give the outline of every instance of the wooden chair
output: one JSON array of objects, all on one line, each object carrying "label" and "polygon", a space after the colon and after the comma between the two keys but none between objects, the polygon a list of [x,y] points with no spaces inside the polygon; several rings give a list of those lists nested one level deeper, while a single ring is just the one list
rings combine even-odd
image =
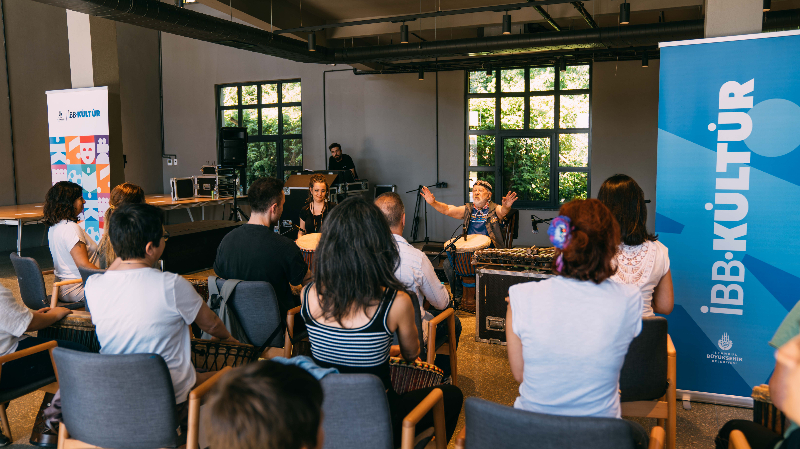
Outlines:
[{"label": "wooden chair", "polygon": [[20,290],[21,297],[26,306],[33,310],[38,310],[44,307],[65,307],[72,310],[82,309],[85,305],[85,301],[81,301],[74,303],[59,303],[58,299],[59,286],[81,283],[81,279],[59,281],[54,283],[52,293],[48,302],[43,275],[54,274],[53,270],[42,271],[36,261],[32,258],[19,256],[15,253],[11,253],[10,258],[16,273]]},{"label": "wooden chair", "polygon": [[746,438],[742,432],[738,430],[734,430],[730,433],[729,440],[729,449],[752,449],[748,442]]},{"label": "wooden chair", "polygon": [[[452,384],[457,386],[457,350],[455,320],[455,312],[453,308],[448,308],[428,322],[428,337],[426,342],[427,352],[426,362],[433,365],[437,354],[449,355],[451,372]],[[436,341],[437,325],[447,319],[448,327],[448,341],[436,348]]]},{"label": "wooden chair", "polygon": [[[290,358],[292,354],[296,315],[300,313],[301,305],[287,311],[283,323],[281,319],[277,296],[271,284],[261,281],[240,281],[235,287],[228,300],[228,305],[235,314],[248,340],[256,347],[260,347],[266,342],[267,346],[263,353],[261,358],[270,358],[278,356]],[[216,278],[217,290],[221,291],[226,279]],[[281,329],[285,322],[285,328]]]},{"label": "wooden chair", "polygon": [[667,449],[675,449],[676,441],[676,419],[677,409],[676,386],[676,350],[667,332],[667,320],[662,317],[645,317],[642,321],[642,333],[633,340],[629,348],[620,374],[621,412],[622,416],[631,416],[657,418],[659,426],[665,427],[666,432]]},{"label": "wooden chair", "polygon": [[[9,422],[6,411],[9,402],[24,396],[34,391],[41,390],[50,393],[55,393],[59,387],[57,375],[52,376],[38,381],[14,390],[0,390],[0,425],[4,434],[13,442],[13,439]],[[52,341],[12,353],[0,357],[0,375],[2,375],[2,364],[9,362],[44,351],[48,351],[52,362],[53,358],[53,349],[57,347],[56,341]]]},{"label": "wooden chair", "polygon": [[[323,424],[325,435],[323,449],[338,449],[360,447],[375,449],[394,449],[391,416],[383,385],[380,379],[371,374],[331,374],[324,377],[321,382],[325,397],[323,404],[324,419]],[[403,419],[402,429],[394,429],[401,433],[401,449],[410,449],[416,447],[416,425],[429,411],[433,410],[435,439],[427,443],[426,448],[435,445],[436,449],[443,449],[447,448],[443,395],[441,389],[435,389]]]},{"label": "wooden chair", "polygon": [[[109,355],[86,353],[59,348],[53,351],[61,387],[63,421],[59,426],[58,449],[146,447],[175,448],[182,446],[182,439],[176,431],[178,427],[175,399],[170,373],[163,359],[156,354]],[[201,399],[229,368],[225,367],[189,394],[189,415],[186,448],[198,449],[199,427],[199,410]]]},{"label": "wooden chair", "polygon": [[[536,442],[535,447],[545,449],[568,447],[590,447],[594,449],[630,449],[635,445],[630,436],[630,427],[624,420],[614,418],[577,417],[546,415],[517,409],[472,397],[465,400],[465,417],[466,425],[456,437],[455,448],[460,449],[487,448],[501,449],[523,447],[533,447],[532,442]],[[664,447],[665,434],[663,428],[656,426],[651,431],[648,449],[660,449]]]},{"label": "wooden chair", "polygon": [[510,209],[509,213],[504,218],[502,222],[503,240],[506,248],[512,248],[514,238],[518,237],[519,214],[519,210],[514,209]]}]

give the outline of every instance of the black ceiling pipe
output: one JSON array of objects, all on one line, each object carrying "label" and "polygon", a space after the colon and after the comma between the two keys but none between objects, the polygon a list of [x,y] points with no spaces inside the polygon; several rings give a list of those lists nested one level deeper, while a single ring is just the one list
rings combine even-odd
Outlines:
[{"label": "black ceiling pipe", "polygon": [[669,41],[702,38],[704,34],[704,20],[660,23],[622,27],[613,27],[583,30],[512,35],[423,42],[412,46],[402,45],[331,49],[335,63],[352,63],[372,61],[384,61],[464,55],[472,53],[496,53],[508,50],[535,48],[541,50],[594,48],[644,46]]},{"label": "black ceiling pipe", "polygon": [[120,22],[177,35],[265,54],[299,62],[325,62],[327,48],[316,46],[316,52],[309,52],[306,42],[274,34],[263,30],[196,12],[156,0],[34,0],[42,3]]}]

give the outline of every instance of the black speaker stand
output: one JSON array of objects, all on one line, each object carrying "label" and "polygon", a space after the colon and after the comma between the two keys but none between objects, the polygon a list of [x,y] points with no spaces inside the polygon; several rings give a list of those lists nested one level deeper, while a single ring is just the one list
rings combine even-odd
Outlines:
[{"label": "black speaker stand", "polygon": [[[245,220],[249,220],[249,216],[246,214],[239,208],[237,198],[238,186],[238,182],[234,185],[233,194],[233,202],[229,218],[229,220],[236,222],[242,221],[241,217],[244,217]],[[229,166],[228,168],[232,168],[234,171],[234,176],[236,181],[241,181],[243,174],[239,172],[245,168],[241,166]],[[243,181],[240,185],[244,186]]]}]

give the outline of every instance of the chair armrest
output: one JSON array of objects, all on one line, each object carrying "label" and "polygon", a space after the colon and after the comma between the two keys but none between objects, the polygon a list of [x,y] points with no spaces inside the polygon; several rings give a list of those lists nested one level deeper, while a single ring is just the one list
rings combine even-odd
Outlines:
[{"label": "chair armrest", "polygon": [[44,343],[23,350],[8,354],[4,356],[0,356],[0,365],[30,355],[52,349],[58,346],[56,341],[51,341]]},{"label": "chair armrest", "polygon": [[42,271],[42,275],[44,276],[47,275],[54,274],[54,270],[44,270],[46,271]]},{"label": "chair armrest", "polygon": [[59,287],[65,285],[69,285],[73,284],[82,283],[82,279],[74,279],[70,280],[66,280],[53,283],[53,288],[51,298],[51,302],[50,307],[53,308],[57,307]]},{"label": "chair armrest", "polygon": [[207,392],[211,389],[226,372],[232,369],[230,366],[226,366],[200,385],[191,391],[189,395],[189,410],[188,423],[187,440],[186,449],[198,449],[199,431],[200,406],[203,398]]},{"label": "chair armrest", "polygon": [[648,449],[664,449],[665,445],[666,434],[664,429],[659,426],[655,426],[651,431]]},{"label": "chair armrest", "polygon": [[668,333],[667,336],[667,353],[668,357],[676,357],[676,351],[673,343],[671,338]]},{"label": "chair armrest", "polygon": [[440,388],[436,388],[403,419],[402,430],[401,449],[414,449],[415,429],[416,425],[427,413],[433,409],[435,439],[436,443],[436,449],[446,449],[447,445],[444,410],[443,393]]},{"label": "chair armrest", "polygon": [[447,308],[428,322],[428,339],[426,343],[427,349],[427,353],[426,362],[430,364],[434,364],[436,353],[436,329],[437,325],[446,319],[453,322],[454,327],[455,314],[454,316],[455,311],[451,308]]},{"label": "chair armrest", "polygon": [[728,449],[752,449],[748,442],[746,438],[742,432],[738,430],[734,430],[730,432]]},{"label": "chair armrest", "polygon": [[455,444],[455,449],[465,449],[466,435],[466,427],[464,427],[459,433],[456,437]]}]

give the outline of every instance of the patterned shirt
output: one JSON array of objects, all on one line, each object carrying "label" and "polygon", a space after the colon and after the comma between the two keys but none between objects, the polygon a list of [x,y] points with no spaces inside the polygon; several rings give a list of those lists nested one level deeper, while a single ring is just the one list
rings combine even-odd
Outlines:
[{"label": "patterned shirt", "polygon": [[471,214],[470,222],[467,234],[471,235],[474,234],[480,234],[488,236],[488,232],[486,228],[486,221],[490,211],[488,204],[482,209],[478,209],[473,207]]}]

